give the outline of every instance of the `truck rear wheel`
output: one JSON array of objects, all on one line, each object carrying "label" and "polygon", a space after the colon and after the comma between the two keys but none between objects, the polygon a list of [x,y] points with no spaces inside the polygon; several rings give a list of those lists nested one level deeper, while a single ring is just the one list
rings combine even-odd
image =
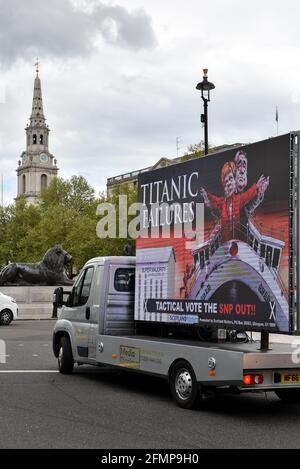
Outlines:
[{"label": "truck rear wheel", "polygon": [[295,389],[280,389],[275,391],[276,395],[283,401],[289,403],[300,403],[300,391],[299,387],[298,389],[293,388]]},{"label": "truck rear wheel", "polygon": [[58,368],[60,372],[64,374],[68,374],[72,373],[73,369],[74,363],[71,345],[69,338],[65,336],[62,336],[60,340],[59,346],[58,363]]},{"label": "truck rear wheel", "polygon": [[196,403],[198,396],[198,387],[195,374],[193,369],[188,362],[184,360],[179,360],[173,367],[170,376],[170,388],[172,396],[178,406],[183,408],[190,409],[194,407]]}]

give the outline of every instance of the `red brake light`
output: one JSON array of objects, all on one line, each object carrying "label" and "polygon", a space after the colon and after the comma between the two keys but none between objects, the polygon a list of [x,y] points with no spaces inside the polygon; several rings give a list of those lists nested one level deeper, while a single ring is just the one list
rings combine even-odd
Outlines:
[{"label": "red brake light", "polygon": [[264,380],[263,375],[261,374],[247,374],[243,376],[243,381],[245,385],[255,385],[262,384]]}]

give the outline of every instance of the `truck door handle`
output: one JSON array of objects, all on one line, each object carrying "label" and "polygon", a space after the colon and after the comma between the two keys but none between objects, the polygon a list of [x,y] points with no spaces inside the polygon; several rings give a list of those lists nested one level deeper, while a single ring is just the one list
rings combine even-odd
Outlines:
[{"label": "truck door handle", "polygon": [[86,307],[86,319],[89,320],[90,318],[90,307]]}]

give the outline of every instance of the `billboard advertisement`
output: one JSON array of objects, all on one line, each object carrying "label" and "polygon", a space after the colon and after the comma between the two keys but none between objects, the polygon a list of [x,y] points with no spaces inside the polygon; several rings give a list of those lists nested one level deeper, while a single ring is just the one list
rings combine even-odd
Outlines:
[{"label": "billboard advertisement", "polygon": [[143,204],[140,234],[136,242],[137,250],[135,320],[261,331],[289,332],[289,218],[290,134],[282,136],[263,141],[143,173],[139,177],[139,202]]}]

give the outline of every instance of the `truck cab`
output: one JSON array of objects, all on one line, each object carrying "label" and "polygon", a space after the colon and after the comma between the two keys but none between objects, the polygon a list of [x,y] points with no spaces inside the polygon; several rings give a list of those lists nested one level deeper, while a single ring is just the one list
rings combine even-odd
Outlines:
[{"label": "truck cab", "polygon": [[[78,276],[67,301],[62,307],[59,318],[54,330],[53,345],[55,355],[59,357],[60,364],[64,370],[66,366],[63,356],[65,348],[69,356],[72,351],[73,361],[94,364],[96,360],[96,338],[98,334],[117,335],[125,335],[134,333],[134,298],[135,276],[135,257],[129,256],[94,257],[86,263]],[[68,340],[70,345],[65,345]]]}]

